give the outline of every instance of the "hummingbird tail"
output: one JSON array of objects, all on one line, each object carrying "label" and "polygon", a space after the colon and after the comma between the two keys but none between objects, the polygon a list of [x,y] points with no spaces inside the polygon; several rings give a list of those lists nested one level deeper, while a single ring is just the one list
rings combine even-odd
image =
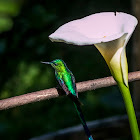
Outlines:
[{"label": "hummingbird tail", "polygon": [[89,140],[94,140],[92,137],[92,136],[89,130],[85,120],[84,117],[84,116],[80,107],[79,103],[76,103],[78,102],[73,100],[73,102],[79,117],[81,121],[84,128],[85,132],[88,137]]},{"label": "hummingbird tail", "polygon": [[78,97],[71,94],[68,94],[68,95],[71,99],[76,105],[83,106],[84,104],[77,98]]},{"label": "hummingbird tail", "polygon": [[94,140],[92,136],[92,135],[87,139],[92,140]]}]

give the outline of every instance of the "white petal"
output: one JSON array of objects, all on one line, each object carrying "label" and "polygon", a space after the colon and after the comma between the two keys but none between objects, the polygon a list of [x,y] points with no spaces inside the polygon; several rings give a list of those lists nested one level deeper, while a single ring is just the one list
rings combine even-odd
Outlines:
[{"label": "white petal", "polygon": [[124,35],[126,33],[128,33],[128,36],[130,36],[135,28],[135,27],[137,23],[137,19],[134,17],[128,14],[119,12],[116,13],[112,12],[102,12],[104,13],[99,13],[91,15],[81,19],[75,20],[65,24],[59,28],[52,34],[49,37],[52,41],[63,42],[70,44],[81,45],[90,45],[103,42],[106,42],[117,39]]}]

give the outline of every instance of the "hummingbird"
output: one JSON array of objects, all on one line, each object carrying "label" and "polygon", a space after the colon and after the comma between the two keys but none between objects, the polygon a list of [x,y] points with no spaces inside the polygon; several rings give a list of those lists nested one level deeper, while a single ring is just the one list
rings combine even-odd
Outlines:
[{"label": "hummingbird", "polygon": [[57,60],[54,60],[50,62],[40,62],[46,64],[50,64],[55,70],[55,75],[57,80],[59,84],[62,88],[66,94],[73,102],[79,117],[81,121],[86,134],[89,140],[93,140],[92,136],[88,128],[81,109],[81,104],[83,104],[79,101],[78,96],[78,94],[75,81],[75,78],[71,71],[70,71],[66,65],[66,64],[63,60],[59,59],[55,59]]}]

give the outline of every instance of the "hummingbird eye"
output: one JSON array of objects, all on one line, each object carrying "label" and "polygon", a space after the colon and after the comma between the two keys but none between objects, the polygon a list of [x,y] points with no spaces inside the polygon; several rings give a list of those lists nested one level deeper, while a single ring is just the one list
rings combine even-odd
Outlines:
[{"label": "hummingbird eye", "polygon": [[58,66],[58,64],[56,63],[53,64],[56,66]]}]

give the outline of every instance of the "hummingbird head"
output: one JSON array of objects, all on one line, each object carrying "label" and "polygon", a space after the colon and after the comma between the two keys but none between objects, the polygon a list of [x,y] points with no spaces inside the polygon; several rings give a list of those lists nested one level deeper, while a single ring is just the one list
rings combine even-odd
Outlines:
[{"label": "hummingbird head", "polygon": [[64,61],[60,59],[55,59],[57,60],[54,60],[50,62],[40,62],[45,64],[49,64],[57,71],[61,71],[65,70],[67,66],[66,65]]}]

